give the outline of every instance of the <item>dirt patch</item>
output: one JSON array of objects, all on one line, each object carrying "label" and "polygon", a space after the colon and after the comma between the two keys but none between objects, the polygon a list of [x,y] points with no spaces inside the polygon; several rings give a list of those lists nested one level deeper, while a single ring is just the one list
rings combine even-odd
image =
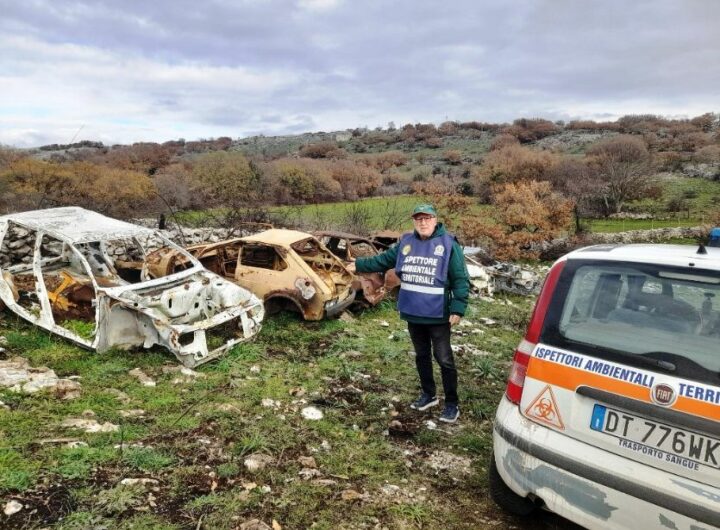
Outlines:
[{"label": "dirt patch", "polygon": [[71,492],[71,483],[56,483],[49,481],[41,485],[17,495],[6,498],[6,500],[15,500],[23,506],[20,511],[8,517],[0,517],[0,525],[5,530],[18,530],[39,527],[54,523],[77,509],[77,504]]}]

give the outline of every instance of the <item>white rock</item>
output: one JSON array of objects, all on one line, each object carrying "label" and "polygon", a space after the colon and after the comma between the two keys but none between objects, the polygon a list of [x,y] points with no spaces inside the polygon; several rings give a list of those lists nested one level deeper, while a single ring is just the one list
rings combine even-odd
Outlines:
[{"label": "white rock", "polygon": [[146,374],[139,368],[136,368],[130,371],[129,370],[129,375],[136,377],[140,382],[143,386],[152,387],[156,387],[156,382]]},{"label": "white rock", "polygon": [[61,424],[62,427],[73,428],[83,430],[89,433],[112,432],[116,432],[119,430],[119,426],[106,422],[101,424],[95,420],[80,418],[71,418],[64,420]]},{"label": "white rock", "polygon": [[13,500],[9,500],[11,501],[7,502],[4,508],[4,512],[6,516],[10,516],[22,510],[23,509],[23,505],[17,501]]},{"label": "white rock", "polygon": [[437,424],[433,421],[431,420],[427,420],[425,423],[426,427],[430,430],[434,430],[437,428]]},{"label": "white rock", "polygon": [[61,399],[72,399],[80,396],[80,383],[67,379],[60,379],[53,370],[43,367],[33,368],[26,359],[19,357],[13,357],[12,359],[0,361],[0,387],[9,387],[11,391],[22,393],[33,393],[43,390],[53,390]]},{"label": "white rock", "polygon": [[322,476],[322,473],[318,469],[312,468],[302,468],[297,474],[305,480],[310,480],[310,479]]},{"label": "white rock", "polygon": [[139,417],[144,416],[145,412],[143,409],[131,409],[129,410],[120,410],[119,413],[122,417],[126,418]]},{"label": "white rock", "polygon": [[260,367],[256,365],[254,365],[250,367],[249,371],[252,373],[259,373],[260,371]]},{"label": "white rock", "polygon": [[310,420],[319,420],[323,418],[323,414],[321,410],[315,407],[310,406],[302,409],[301,413],[304,418]]},{"label": "white rock", "polygon": [[261,402],[261,405],[266,408],[271,408],[276,409],[280,407],[282,402],[267,398],[263,398]]},{"label": "white rock", "polygon": [[135,485],[137,484],[146,485],[150,484],[155,485],[159,483],[158,480],[153,479],[149,478],[126,478],[121,480],[120,485]]},{"label": "white rock", "polygon": [[256,453],[251,455],[244,460],[244,465],[248,471],[253,472],[259,471],[263,469],[274,460],[271,456],[259,453]]}]

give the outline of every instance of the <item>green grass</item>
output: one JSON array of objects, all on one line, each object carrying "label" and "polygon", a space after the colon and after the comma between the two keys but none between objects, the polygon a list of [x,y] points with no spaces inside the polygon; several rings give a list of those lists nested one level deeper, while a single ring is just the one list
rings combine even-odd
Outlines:
[{"label": "green grass", "polygon": [[[198,369],[205,377],[189,383],[174,383],[175,375],[162,373],[163,365],[177,365],[173,356],[162,350],[97,353],[83,350],[12,319],[0,321],[0,333],[8,338],[8,355],[25,355],[35,367],[44,364],[66,376],[79,375],[82,389],[80,398],[64,402],[47,393],[22,395],[0,390],[0,398],[11,410],[0,410],[0,492],[23,500],[26,527],[85,528],[196,528],[201,517],[203,528],[233,529],[253,517],[270,524],[274,518],[286,529],[356,527],[418,528],[422,527],[475,528],[474,518],[467,516],[467,508],[497,519],[496,510],[487,500],[479,475],[452,484],[452,502],[448,502],[448,478],[428,470],[424,459],[433,452],[446,451],[471,458],[478,469],[484,466],[490,452],[491,416],[502,393],[506,368],[530,311],[531,301],[509,296],[510,305],[472,300],[466,319],[485,330],[484,334],[469,333],[472,327],[458,327],[453,342],[493,352],[487,360],[467,354],[458,354],[463,418],[460,426],[444,432],[427,430],[423,422],[434,415],[413,413],[406,405],[418,392],[409,336],[391,301],[357,315],[354,322],[304,322],[289,313],[268,318],[254,342],[241,344],[220,359]],[[93,434],[60,428],[63,418],[80,416],[90,408],[98,421],[121,425],[118,433]],[[314,457],[323,484],[301,478],[299,457]],[[263,469],[251,474],[242,463],[252,452],[267,455],[273,460]],[[156,387],[144,387],[127,372],[137,366],[158,382]],[[319,421],[304,420],[300,411],[307,406],[319,407],[325,416]],[[396,418],[407,427],[407,437],[388,434],[389,423]],[[122,478],[153,477],[157,484],[122,486]],[[64,498],[52,511],[31,511],[44,499]],[[381,489],[389,484],[402,488],[404,497],[389,498]],[[493,318],[504,324],[486,328],[477,323],[479,315]],[[355,490],[367,500],[343,501],[343,490]],[[120,410],[144,409],[143,417],[122,417]],[[70,448],[63,439],[75,440],[88,445]],[[419,488],[426,488],[427,501],[418,501]],[[263,406],[263,399],[274,399],[274,407]],[[123,391],[127,404],[111,390]]]},{"label": "green grass", "polygon": [[701,224],[701,220],[697,218],[693,218],[687,219],[680,218],[676,219],[593,219],[588,221],[591,232],[600,233],[614,233],[632,230],[644,230],[662,228],[689,227],[697,226]]},{"label": "green grass", "polygon": [[[706,222],[708,214],[720,204],[720,183],[701,179],[672,175],[663,177],[660,181],[662,192],[660,197],[629,202],[625,209],[630,212],[647,213],[653,215],[655,219],[593,219],[585,221],[591,231],[598,233],[673,227],[686,227],[697,226]],[[427,201],[424,197],[409,195],[370,198],[357,201],[294,206],[282,206],[269,208],[278,226],[299,226],[306,230],[346,228],[359,232],[384,229],[407,230],[412,228],[408,214],[417,203]],[[180,212],[181,220],[200,225],[207,216],[202,212]],[[668,202],[675,197],[682,197],[687,208],[680,212],[668,212]],[[493,206],[477,205],[475,210],[491,218],[494,214]],[[433,156],[440,156],[439,150],[431,150]]]}]

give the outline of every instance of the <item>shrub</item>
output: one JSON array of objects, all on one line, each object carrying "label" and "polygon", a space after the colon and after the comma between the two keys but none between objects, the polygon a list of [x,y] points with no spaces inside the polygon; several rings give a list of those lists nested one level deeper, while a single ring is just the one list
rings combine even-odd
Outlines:
[{"label": "shrub", "polygon": [[455,165],[459,165],[462,161],[462,151],[455,149],[448,149],[443,152],[443,159],[450,164]]},{"label": "shrub", "polygon": [[493,201],[497,209],[496,222],[473,215],[463,217],[460,222],[460,231],[469,239],[481,242],[488,247],[497,259],[538,258],[543,242],[548,242],[567,230],[572,217],[573,202],[553,191],[549,182],[522,181],[498,185],[493,188]]},{"label": "shrub", "polygon": [[516,136],[509,134],[500,134],[493,139],[490,146],[490,151],[497,151],[509,146],[519,145],[519,141]]},{"label": "shrub", "polygon": [[610,139],[604,140],[593,145],[587,151],[588,163],[596,169],[598,178],[604,183],[603,199],[608,213],[619,213],[626,201],[648,197],[656,191],[655,181],[652,177],[652,169],[650,155],[643,141],[639,138],[627,135],[622,135]]},{"label": "shrub", "polygon": [[317,159],[322,158],[334,158],[332,157],[339,158],[338,151],[344,152],[344,150],[339,149],[338,145],[333,142],[321,142],[319,143],[309,144],[302,146],[299,152],[300,156],[304,157]]},{"label": "shrub", "polygon": [[503,148],[491,152],[485,157],[483,165],[473,171],[472,179],[476,189],[479,193],[489,185],[531,180],[546,180],[548,171],[558,160],[558,156],[545,151],[539,151],[517,145],[509,145]]},{"label": "shrub", "polygon": [[267,166],[269,191],[276,202],[282,204],[300,204],[336,200],[342,198],[342,189],[340,183],[333,179],[327,163],[313,160],[302,160],[281,159],[271,163]]},{"label": "shrub", "polygon": [[328,169],[332,178],[339,184],[342,190],[344,198],[352,200],[373,195],[383,182],[381,174],[375,169],[353,161],[337,161],[328,165]]}]

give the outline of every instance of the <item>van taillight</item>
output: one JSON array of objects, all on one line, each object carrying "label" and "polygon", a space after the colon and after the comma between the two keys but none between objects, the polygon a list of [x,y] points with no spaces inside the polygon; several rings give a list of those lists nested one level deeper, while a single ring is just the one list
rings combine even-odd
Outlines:
[{"label": "van taillight", "polygon": [[566,261],[556,262],[548,273],[532,314],[525,336],[516,349],[511,367],[506,390],[506,394],[509,400],[516,404],[520,404],[525,379],[532,352],[535,346],[539,342],[543,324],[557,283]]}]

